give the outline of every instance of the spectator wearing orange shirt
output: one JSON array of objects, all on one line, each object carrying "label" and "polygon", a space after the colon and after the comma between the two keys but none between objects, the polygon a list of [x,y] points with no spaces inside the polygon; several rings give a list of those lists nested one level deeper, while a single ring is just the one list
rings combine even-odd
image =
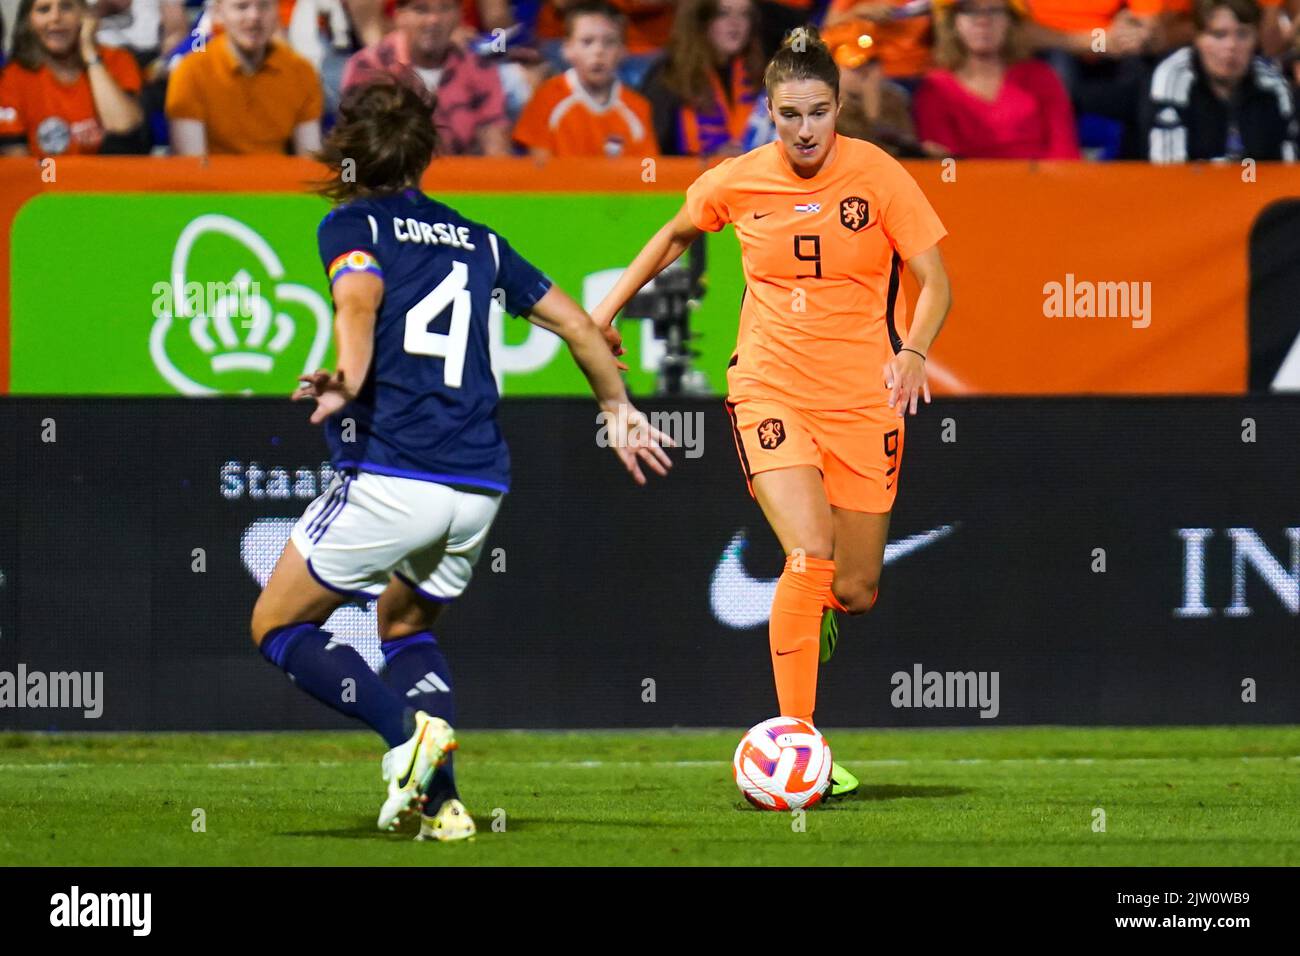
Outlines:
[{"label": "spectator wearing orange shirt", "polygon": [[290,147],[298,156],[314,153],[321,145],[320,120],[324,104],[320,80],[309,62],[275,37],[279,24],[276,0],[215,0],[216,20],[225,30],[206,43],[205,49],[186,55],[172,71],[165,102],[173,152],[182,155],[282,153]]},{"label": "spectator wearing orange shirt", "polygon": [[1171,18],[1165,16],[1170,0],[1028,0],[1030,19],[1026,29],[1028,39],[1034,48],[1058,50],[1077,56],[1121,57],[1160,52],[1170,44],[1164,33]]},{"label": "spectator wearing orange shirt", "polygon": [[12,60],[0,74],[0,150],[9,155],[51,155],[141,151],[148,145],[139,139],[144,116],[137,100],[142,80],[131,53],[116,48],[96,46],[94,36],[98,23],[82,0],[23,0],[16,13]]},{"label": "spectator wearing orange shirt", "polygon": [[[1098,57],[1124,57],[1145,54],[1162,55],[1193,40],[1197,32],[1192,15],[1192,0],[1028,0],[1032,19],[1027,34],[1036,49],[1062,50],[1075,56]],[[1288,42],[1282,15],[1284,0],[1257,0],[1262,12],[1260,27],[1260,44],[1264,55],[1274,56],[1283,53]]]},{"label": "spectator wearing orange shirt", "polygon": [[[627,17],[625,43],[628,53],[620,64],[619,79],[628,86],[638,88],[668,42],[673,28],[677,0],[611,0],[611,4]],[[558,72],[570,66],[563,56],[564,19],[566,11],[582,0],[543,0],[538,16],[536,28],[542,51]]]},{"label": "spectator wearing orange shirt", "polygon": [[604,0],[585,0],[567,10],[564,58],[572,65],[563,75],[551,78],[540,87],[519,118],[513,137],[536,158],[555,156],[655,156],[659,153],[654,136],[649,102],[639,94],[626,88],[617,78],[617,67],[625,52],[624,39],[625,17]]},{"label": "spectator wearing orange shirt", "polygon": [[830,27],[854,20],[864,20],[873,24],[874,54],[885,77],[901,83],[907,88],[914,88],[931,64],[932,20],[928,8],[908,0],[831,0],[826,17],[826,25]]},{"label": "spectator wearing orange shirt", "polygon": [[885,77],[878,57],[873,33],[875,25],[867,21],[843,20],[825,28],[821,35],[839,68],[841,101],[835,130],[841,135],[869,141],[896,157],[947,156],[951,150],[936,144],[922,144],[917,138],[908,91],[900,84]]}]

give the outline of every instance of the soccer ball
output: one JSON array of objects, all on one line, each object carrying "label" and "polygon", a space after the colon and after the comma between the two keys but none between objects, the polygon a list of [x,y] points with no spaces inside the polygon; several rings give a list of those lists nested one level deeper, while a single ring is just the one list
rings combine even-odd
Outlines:
[{"label": "soccer ball", "polygon": [[777,717],[760,723],[748,731],[738,745],[733,761],[734,778],[741,792],[749,802],[760,809],[781,811],[810,807],[820,801],[827,786],[832,768],[832,755],[829,745],[817,729],[807,722],[797,718]]}]

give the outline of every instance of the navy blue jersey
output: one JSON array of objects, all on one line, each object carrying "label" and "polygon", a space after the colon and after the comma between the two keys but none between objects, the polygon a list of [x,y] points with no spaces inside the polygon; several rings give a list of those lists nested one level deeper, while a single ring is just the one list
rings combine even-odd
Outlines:
[{"label": "navy blue jersey", "polygon": [[[331,284],[348,271],[371,271],[383,277],[384,295],[375,326],[375,348],[370,370],[356,400],[326,422],[326,434],[335,467],[424,480],[509,490],[509,455],[495,417],[499,394],[489,360],[489,309],[494,297],[509,314],[526,315],[552,284],[495,232],[414,190],[388,196],[352,201],[329,212],[318,229],[318,245]],[[354,422],[349,442],[344,423]]]}]

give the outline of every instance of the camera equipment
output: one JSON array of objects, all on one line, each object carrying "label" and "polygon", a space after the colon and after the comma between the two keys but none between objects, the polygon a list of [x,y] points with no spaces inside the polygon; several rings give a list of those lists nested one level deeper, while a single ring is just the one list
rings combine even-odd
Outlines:
[{"label": "camera equipment", "polygon": [[692,360],[699,355],[688,344],[694,336],[690,329],[690,313],[698,307],[706,291],[704,274],[706,261],[705,240],[703,235],[690,246],[685,262],[679,260],[665,269],[640,292],[629,301],[622,314],[626,318],[644,319],[653,322],[653,335],[665,344],[656,379],[656,395],[713,394],[707,378],[701,370],[692,368]]}]

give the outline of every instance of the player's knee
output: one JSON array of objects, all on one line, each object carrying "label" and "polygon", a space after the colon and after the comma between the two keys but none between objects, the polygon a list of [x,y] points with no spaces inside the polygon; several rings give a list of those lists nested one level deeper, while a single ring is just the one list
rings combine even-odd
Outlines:
[{"label": "player's knee", "polygon": [[394,640],[431,629],[443,610],[443,605],[408,594],[392,594],[387,589],[377,604],[377,629],[381,641]]},{"label": "player's knee", "polygon": [[875,605],[879,592],[878,581],[856,580],[854,581],[836,581],[833,585],[832,589],[836,598],[850,615],[858,615],[867,613]]}]

